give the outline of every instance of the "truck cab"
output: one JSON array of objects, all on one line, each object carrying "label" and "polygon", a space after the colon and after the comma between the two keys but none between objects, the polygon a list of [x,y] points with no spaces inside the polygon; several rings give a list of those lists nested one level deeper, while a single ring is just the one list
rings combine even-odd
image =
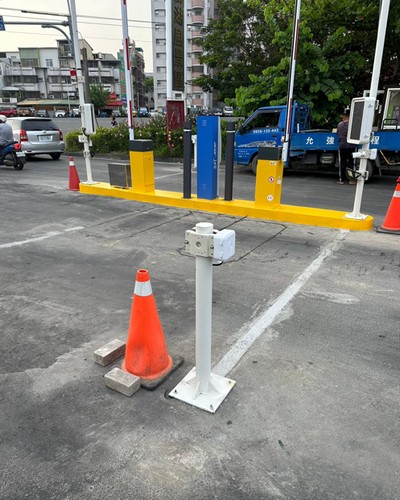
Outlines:
[{"label": "truck cab", "polygon": [[[286,105],[280,106],[268,106],[257,109],[243,124],[238,130],[235,135],[235,163],[243,165],[250,165],[255,173],[258,157],[258,147],[263,146],[276,147],[282,145],[284,137],[286,118]],[[295,102],[292,109],[291,132],[295,131],[298,132],[310,128],[310,107],[307,105],[299,104]]]}]

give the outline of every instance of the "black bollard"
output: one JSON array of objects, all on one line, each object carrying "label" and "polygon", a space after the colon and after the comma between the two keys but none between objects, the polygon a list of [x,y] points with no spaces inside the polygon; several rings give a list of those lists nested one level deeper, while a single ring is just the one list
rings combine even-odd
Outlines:
[{"label": "black bollard", "polygon": [[191,179],[192,157],[192,123],[188,121],[184,123],[183,132],[184,130],[183,159],[183,198],[191,198]]},{"label": "black bollard", "polygon": [[226,130],[226,158],[225,162],[226,166],[225,171],[225,201],[232,201],[233,191],[233,177],[234,155],[234,146],[235,122],[228,122]]}]

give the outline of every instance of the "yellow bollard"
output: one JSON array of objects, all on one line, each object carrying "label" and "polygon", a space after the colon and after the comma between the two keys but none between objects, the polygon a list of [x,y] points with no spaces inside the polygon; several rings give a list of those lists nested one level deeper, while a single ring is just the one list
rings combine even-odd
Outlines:
[{"label": "yellow bollard", "polygon": [[280,147],[260,147],[259,150],[256,176],[255,199],[255,206],[258,208],[271,208],[281,204],[281,194],[283,173],[282,148]]},{"label": "yellow bollard", "polygon": [[132,191],[139,193],[152,193],[155,191],[154,168],[154,163],[153,142],[150,140],[146,140],[134,140],[129,142],[130,158],[130,165],[132,184]]}]

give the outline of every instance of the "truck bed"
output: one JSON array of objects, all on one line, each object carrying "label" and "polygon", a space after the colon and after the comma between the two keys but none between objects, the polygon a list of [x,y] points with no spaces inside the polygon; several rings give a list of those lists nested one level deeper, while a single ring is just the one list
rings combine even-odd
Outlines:
[{"label": "truck bed", "polygon": [[292,134],[290,140],[290,151],[296,152],[297,151],[312,151],[317,150],[319,151],[338,150],[338,133],[326,130],[314,129],[298,132]]}]

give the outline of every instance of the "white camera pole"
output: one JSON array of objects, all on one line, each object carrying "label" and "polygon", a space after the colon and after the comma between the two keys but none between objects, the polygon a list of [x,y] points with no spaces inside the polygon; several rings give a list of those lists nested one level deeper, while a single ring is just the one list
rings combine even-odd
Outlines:
[{"label": "white camera pole", "polygon": [[185,248],[188,253],[196,257],[196,365],[170,393],[170,396],[202,409],[211,413],[215,413],[219,406],[226,397],[235,384],[234,380],[226,378],[211,372],[212,308],[212,286],[213,258],[220,263],[224,262],[234,255],[235,247],[235,232],[231,230],[214,231],[212,223],[205,222],[196,224],[194,230],[185,231]]},{"label": "white camera pole", "polygon": [[81,111],[81,120],[83,136],[83,142],[84,150],[83,155],[85,160],[87,176],[86,184],[94,184],[92,176],[91,160],[90,147],[89,148],[90,141],[89,137],[85,133],[85,126],[83,109],[85,104],[84,89],[84,78],[82,73],[79,42],[78,35],[75,0],[68,0],[71,20],[71,30],[73,42],[75,63],[77,75],[77,80],[79,100]]},{"label": "white camera pole", "polygon": [[[381,4],[377,38],[370,90],[369,97],[376,99],[380,75],[385,39],[388,16],[390,4],[390,0],[381,0]],[[368,143],[362,145],[360,161],[359,174],[357,181],[353,212],[346,214],[346,218],[365,219],[367,216],[360,213],[363,191],[365,174],[367,165],[367,158],[370,144]],[[369,133],[370,137],[372,133],[372,125]]]}]

